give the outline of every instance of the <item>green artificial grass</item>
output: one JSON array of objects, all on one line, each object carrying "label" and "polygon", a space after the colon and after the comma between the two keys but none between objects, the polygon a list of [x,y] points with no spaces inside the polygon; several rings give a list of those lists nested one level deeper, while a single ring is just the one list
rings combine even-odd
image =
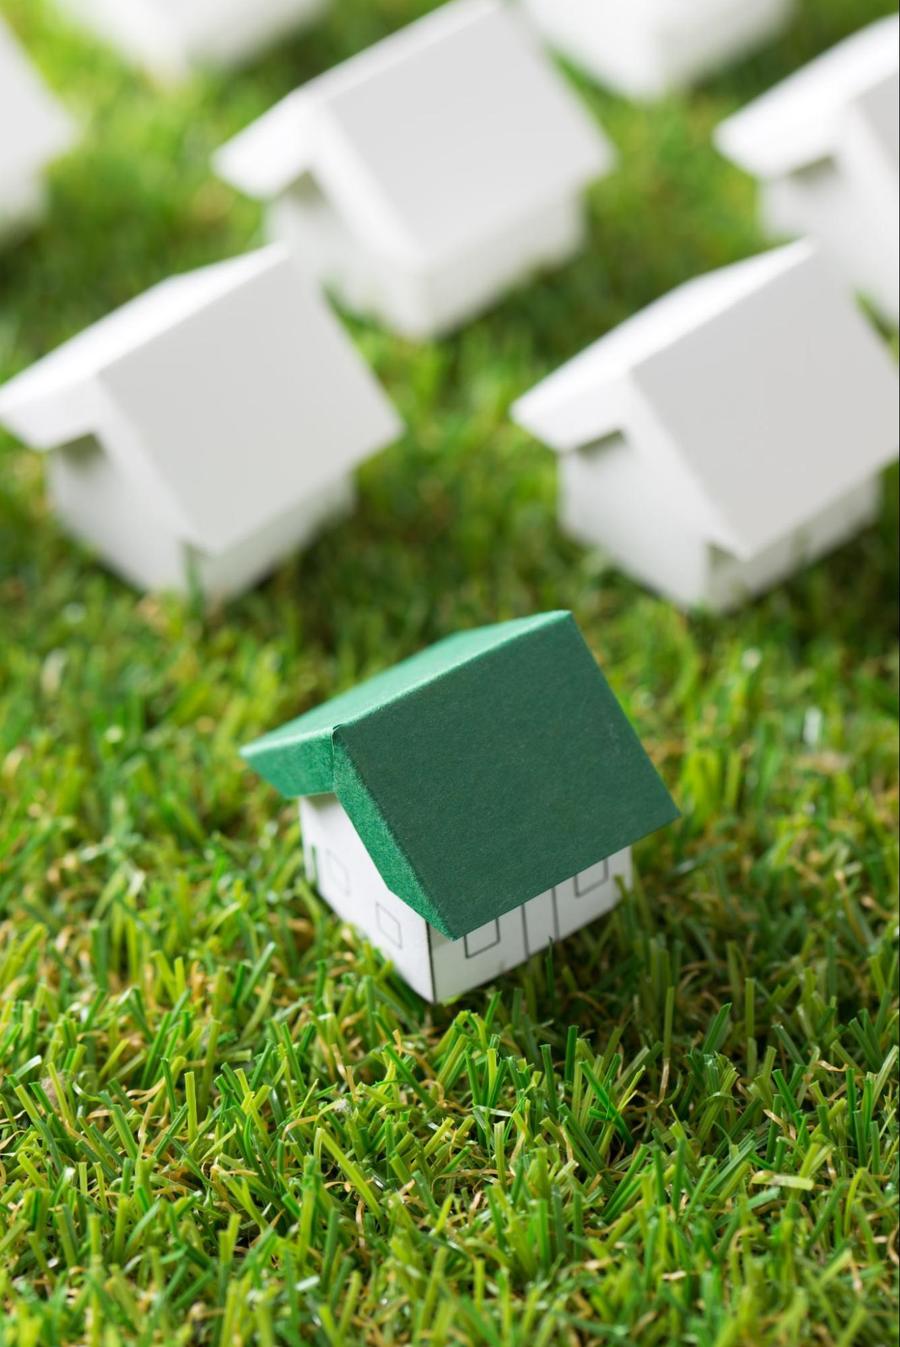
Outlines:
[{"label": "green artificial grass", "polygon": [[[622,151],[621,170],[593,194],[590,248],[562,273],[538,278],[452,340],[417,349],[357,322],[351,328],[409,423],[407,439],[364,470],[357,515],[225,613],[130,593],[59,532],[43,498],[39,458],[3,439],[0,484],[0,1342],[1,1346],[476,1344],[511,1347],[617,1343],[717,1347],[882,1347],[895,1340],[897,1299],[897,479],[878,528],[762,601],[726,620],[686,619],[559,536],[554,520],[554,462],[506,419],[509,401],[581,346],[684,278],[758,249],[752,186],[712,152],[709,134],[723,114],[891,4],[877,0],[805,0],[795,27],[774,49],[690,97],[643,110],[579,84]],[[683,820],[638,848],[640,884],[612,916],[461,1004],[430,1010],[321,904],[304,879],[295,813],[240,763],[238,745],[459,627],[571,607],[681,808]],[[258,212],[209,177],[210,151],[289,88],[428,7],[413,0],[339,0],[325,25],[247,71],[163,96],[57,19],[46,0],[0,0],[0,7],[85,124],[82,147],[55,172],[47,223],[0,256],[0,379],[171,271],[226,256],[258,238]]]}]

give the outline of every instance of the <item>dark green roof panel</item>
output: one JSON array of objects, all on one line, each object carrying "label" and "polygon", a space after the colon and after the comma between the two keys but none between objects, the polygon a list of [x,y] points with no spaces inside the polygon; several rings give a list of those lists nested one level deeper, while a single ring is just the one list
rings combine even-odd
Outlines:
[{"label": "dark green roof panel", "polygon": [[571,614],[558,612],[456,635],[310,712],[244,749],[245,759],[286,796],[336,792],[389,888],[451,939],[459,938],[677,818],[676,808],[587,647]]}]

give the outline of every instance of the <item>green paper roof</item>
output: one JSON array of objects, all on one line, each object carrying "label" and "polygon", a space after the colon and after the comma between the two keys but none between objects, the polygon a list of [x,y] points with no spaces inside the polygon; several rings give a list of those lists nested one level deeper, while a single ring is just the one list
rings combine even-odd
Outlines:
[{"label": "green paper roof", "polygon": [[244,759],[287,798],[334,792],[338,796],[389,889],[449,938],[458,939],[674,820],[679,813],[568,612],[554,612],[455,635],[308,713],[243,749]]}]

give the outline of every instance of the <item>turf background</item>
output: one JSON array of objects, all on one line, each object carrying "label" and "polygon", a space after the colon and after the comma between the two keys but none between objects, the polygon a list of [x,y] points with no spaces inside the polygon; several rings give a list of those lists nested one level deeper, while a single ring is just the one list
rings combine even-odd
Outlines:
[{"label": "turf background", "polygon": [[[0,1342],[5,1347],[141,1344],[490,1344],[688,1343],[706,1347],[883,1347],[894,1339],[897,1301],[897,479],[878,528],[760,603],[725,621],[687,620],[558,536],[552,458],[507,422],[509,401],[591,339],[681,280],[759,248],[751,185],[712,152],[709,135],[721,116],[888,6],[877,0],[805,0],[793,30],[771,50],[688,97],[643,110],[579,84],[622,152],[622,169],[593,195],[590,249],[560,274],[537,279],[456,338],[418,350],[357,322],[352,329],[410,425],[405,441],[364,470],[358,514],[227,612],[205,617],[190,603],[135,597],[59,534],[43,502],[39,460],[0,438]],[[684,820],[639,849],[641,884],[611,919],[463,1004],[431,1012],[330,916],[304,883],[294,814],[237,759],[236,745],[457,628],[558,607],[571,608],[679,803]],[[49,216],[39,232],[0,256],[0,379],[169,272],[223,257],[258,238],[258,212],[209,177],[209,153],[283,92],[428,7],[410,0],[340,0],[325,26],[240,75],[204,80],[164,97],[56,18],[47,0],[0,0],[0,9],[86,124],[82,147],[54,173]]]}]

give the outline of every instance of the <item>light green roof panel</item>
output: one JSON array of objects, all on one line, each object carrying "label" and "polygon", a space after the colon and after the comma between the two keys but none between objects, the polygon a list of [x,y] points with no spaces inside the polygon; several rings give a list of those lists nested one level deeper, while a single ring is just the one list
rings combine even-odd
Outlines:
[{"label": "light green roof panel", "polygon": [[594,660],[570,613],[556,612],[459,634],[438,644],[301,717],[244,749],[244,758],[287,797],[335,792],[390,889],[450,938],[459,938],[677,818],[676,808]]}]

